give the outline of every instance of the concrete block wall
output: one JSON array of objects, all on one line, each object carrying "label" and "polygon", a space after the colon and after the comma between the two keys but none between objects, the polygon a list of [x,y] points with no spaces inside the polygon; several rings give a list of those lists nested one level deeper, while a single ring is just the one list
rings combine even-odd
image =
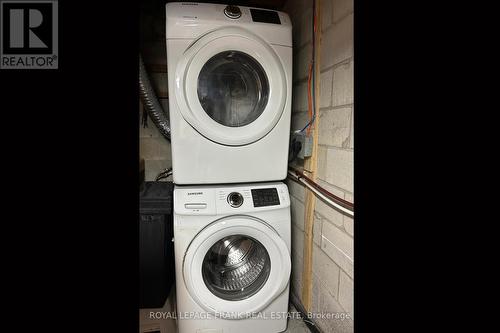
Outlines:
[{"label": "concrete block wall", "polygon": [[[140,158],[143,158],[145,162],[145,181],[153,181],[160,172],[172,165],[171,158],[171,150],[170,143],[161,135],[156,126],[148,116],[147,127],[144,127],[140,121],[138,122],[140,127],[140,137],[139,141],[140,145]],[[148,70],[148,74],[156,93],[164,109],[168,110],[168,98],[167,75],[166,68],[167,64],[165,40],[163,35],[159,34],[151,40],[145,41],[142,50],[142,55],[145,63]],[[161,18],[148,25],[152,27],[163,26]],[[141,119],[143,110],[142,102],[140,103],[139,110],[139,119]]]},{"label": "concrete block wall", "polygon": [[[354,65],[353,48],[353,0],[321,0],[321,31],[322,29],[320,76],[320,111],[318,171],[319,183],[333,193],[350,201],[354,202],[353,183],[353,150],[354,146],[353,131],[353,69]],[[314,219],[313,278],[312,312],[320,314],[338,314],[338,318],[319,318],[314,320],[323,332],[353,332],[352,320],[342,319],[347,312],[353,319],[353,283],[354,279],[353,254],[354,220],[336,211],[321,201],[317,199]],[[292,131],[302,128],[307,122],[307,69],[311,58],[312,38],[312,0],[288,0],[284,8],[290,15],[294,24],[293,36],[294,40],[294,66]],[[291,195],[292,225],[292,292],[301,297],[302,281],[305,198],[305,190],[301,185],[288,181]],[[145,180],[153,180],[159,172],[171,165],[170,143],[162,137],[150,119],[146,129],[140,123],[140,157],[145,160]],[[158,38],[145,48],[148,52],[143,54],[146,63],[158,65],[157,68],[167,67],[164,42]],[[160,96],[166,97],[167,93],[160,82],[167,82],[165,73],[151,73],[151,78],[157,92]],[[167,105],[169,100],[162,98],[162,104]],[[139,111],[139,118],[142,113],[142,104]]]},{"label": "concrete block wall", "polygon": [[[172,167],[171,156],[171,149],[170,142],[164,138],[150,118],[148,118],[148,127],[144,128],[139,120],[140,132],[139,145],[140,158],[144,159],[145,163],[145,181],[153,181],[159,173],[168,167]],[[163,106],[168,108],[168,99],[160,99]],[[142,117],[143,106],[140,103],[139,113],[139,117]]]},{"label": "concrete block wall", "polygon": [[[353,177],[353,112],[354,108],[353,83],[354,78],[353,71],[354,64],[353,45],[353,0],[321,0],[321,26],[320,81],[319,120],[318,183],[341,198],[354,202]],[[353,321],[344,317],[354,318],[353,305],[353,289],[354,277],[353,260],[354,220],[335,210],[318,199],[315,208],[313,231],[313,261],[312,312],[338,314],[337,318],[326,318],[315,319],[322,332],[353,332]],[[307,123],[307,68],[311,58],[312,36],[312,0],[288,0],[283,8],[290,16],[293,22],[294,60],[292,131],[300,129]],[[302,283],[305,195],[305,188],[292,181],[287,181],[291,195],[292,215],[292,292],[301,297]]]}]

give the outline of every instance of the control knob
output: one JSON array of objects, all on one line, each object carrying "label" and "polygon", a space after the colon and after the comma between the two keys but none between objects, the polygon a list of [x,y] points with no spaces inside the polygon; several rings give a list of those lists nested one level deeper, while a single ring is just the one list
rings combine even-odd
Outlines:
[{"label": "control knob", "polygon": [[240,207],[243,203],[243,197],[240,193],[236,192],[232,192],[228,195],[227,200],[231,207],[236,208]]},{"label": "control knob", "polygon": [[232,19],[236,19],[240,18],[242,14],[240,8],[237,6],[232,5],[228,5],[224,10],[224,14],[228,17]]}]

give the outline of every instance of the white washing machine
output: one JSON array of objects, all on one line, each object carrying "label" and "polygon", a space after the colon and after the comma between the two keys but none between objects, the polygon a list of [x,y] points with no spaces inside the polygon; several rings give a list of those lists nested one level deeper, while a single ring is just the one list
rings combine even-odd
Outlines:
[{"label": "white washing machine", "polygon": [[178,327],[180,333],[268,333],[281,332],[286,329],[289,292],[289,281],[291,269],[290,250],[291,227],[289,194],[285,184],[279,182],[254,185],[220,186],[213,185],[199,186],[176,186],[174,190],[174,238]]},{"label": "white washing machine", "polygon": [[166,39],[168,70],[169,107],[171,131],[173,178],[175,184],[206,184],[274,181],[286,179],[291,109],[292,63],[292,27],[290,19],[286,13],[239,6],[191,3],[167,3],[166,8]]}]

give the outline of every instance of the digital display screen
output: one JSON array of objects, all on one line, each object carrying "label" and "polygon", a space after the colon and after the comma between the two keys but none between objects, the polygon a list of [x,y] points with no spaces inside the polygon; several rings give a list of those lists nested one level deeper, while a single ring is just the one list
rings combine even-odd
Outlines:
[{"label": "digital display screen", "polygon": [[254,205],[254,207],[261,207],[266,206],[279,205],[280,203],[278,193],[276,188],[262,188],[260,189],[252,189],[251,192]]},{"label": "digital display screen", "polygon": [[250,9],[252,20],[255,22],[269,23],[276,24],[281,24],[278,13],[274,11],[265,10],[257,9]]}]

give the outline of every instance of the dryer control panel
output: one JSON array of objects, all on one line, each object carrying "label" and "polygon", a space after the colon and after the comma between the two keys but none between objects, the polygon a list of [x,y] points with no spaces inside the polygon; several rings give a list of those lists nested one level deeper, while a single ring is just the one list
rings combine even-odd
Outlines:
[{"label": "dryer control panel", "polygon": [[271,44],[292,47],[292,23],[288,14],[280,11],[243,6],[189,2],[168,2],[166,5],[166,12],[165,16],[166,26],[166,39],[197,39],[208,32],[229,26],[236,26],[247,30],[258,36]]}]

